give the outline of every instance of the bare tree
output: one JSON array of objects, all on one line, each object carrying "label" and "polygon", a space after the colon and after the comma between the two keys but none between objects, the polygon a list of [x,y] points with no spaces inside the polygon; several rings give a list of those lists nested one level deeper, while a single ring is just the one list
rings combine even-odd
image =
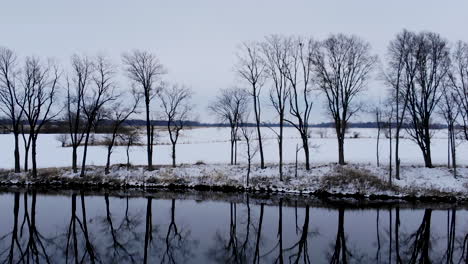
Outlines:
[{"label": "bare tree", "polygon": [[121,99],[112,104],[108,111],[108,117],[110,121],[111,130],[112,132],[106,141],[107,149],[107,158],[105,170],[105,174],[109,174],[111,156],[116,140],[124,132],[123,127],[124,122],[133,114],[136,113],[137,108],[139,104],[140,98],[141,98],[138,93],[133,92],[134,100],[131,105],[125,105],[122,95],[119,96]]},{"label": "bare tree", "polygon": [[387,69],[384,75],[385,80],[391,89],[390,103],[395,106],[395,145],[395,178],[400,180],[400,167],[399,146],[400,132],[404,124],[408,102],[409,90],[414,82],[415,76],[416,75],[415,58],[411,54],[413,53],[415,37],[414,33],[405,30],[395,36],[397,37],[390,42],[387,53]]},{"label": "bare tree", "polygon": [[8,119],[11,123],[11,130],[14,136],[14,152],[15,172],[20,172],[20,163],[19,142],[20,126],[23,112],[15,100],[17,91],[16,82],[18,76],[17,62],[17,58],[13,51],[7,48],[0,47],[0,110]]},{"label": "bare tree", "polygon": [[450,53],[447,41],[437,34],[430,32],[423,32],[416,35],[414,43],[415,47],[414,52],[410,55],[415,59],[416,74],[413,82],[408,90],[408,104],[407,106],[409,126],[407,130],[410,136],[418,145],[422,152],[426,167],[433,167],[431,155],[431,140],[432,134],[430,130],[433,113],[442,95],[442,89],[448,75],[450,64]]},{"label": "bare tree", "polygon": [[219,94],[216,98],[214,102],[210,105],[208,109],[212,113],[222,122],[228,122],[230,129],[230,135],[231,155],[230,164],[232,165],[236,163],[236,155],[235,151],[238,137],[238,130],[241,123],[241,117],[244,116],[247,110],[248,98],[248,94],[245,90],[238,88],[222,89]]},{"label": "bare tree", "polygon": [[241,130],[242,136],[245,141],[246,149],[246,156],[247,162],[248,168],[247,166],[246,184],[247,188],[249,185],[250,177],[252,160],[258,152],[259,148],[256,146],[252,144],[254,137],[255,132],[251,126],[250,128],[244,120],[241,125]]},{"label": "bare tree", "polygon": [[306,40],[299,38],[295,38],[292,42],[289,49],[287,61],[285,64],[285,75],[288,80],[290,86],[289,107],[290,115],[296,120],[286,119],[286,121],[297,129],[301,137],[302,147],[305,157],[306,170],[310,170],[309,130],[309,121],[313,103],[311,97],[311,68],[312,66],[310,58],[313,48],[314,50],[315,42],[311,39]]},{"label": "bare tree", "polygon": [[[53,106],[56,99],[56,94],[58,86],[59,77],[59,72],[58,68],[50,63],[43,65],[38,58],[28,57],[26,59],[22,75],[22,86],[23,90],[21,94],[15,99],[22,109],[29,128],[29,136],[31,139],[32,176],[37,178],[37,162],[36,158],[37,154],[37,142],[38,136],[42,127],[59,114],[59,111],[54,111]],[[19,102],[24,101],[24,103]]]},{"label": "bare tree", "polygon": [[348,36],[341,34],[331,36],[319,44],[318,48],[314,49],[311,55],[313,70],[319,88],[326,97],[327,107],[334,121],[338,142],[338,162],[341,166],[345,164],[344,149],[345,134],[349,120],[354,114],[360,110],[360,105],[355,102],[358,96],[365,88],[372,69],[378,57],[371,55],[371,48],[370,44],[355,36]]},{"label": "bare tree", "polygon": [[238,58],[237,71],[240,77],[244,80],[251,86],[249,92],[253,100],[253,107],[257,131],[257,136],[259,145],[260,159],[260,165],[263,170],[265,167],[264,156],[262,138],[260,126],[261,124],[261,114],[260,93],[265,81],[265,65],[261,57],[261,51],[259,45],[256,43],[243,43],[238,54]]},{"label": "bare tree", "polygon": [[452,87],[454,86],[444,85],[442,92],[442,98],[438,105],[440,114],[444,119],[447,125],[448,147],[448,168],[453,167],[453,175],[456,179],[457,164],[456,159],[456,149],[457,145],[456,138],[456,122],[458,118],[460,111],[460,107],[458,103],[458,96],[457,91]]},{"label": "bare tree", "polygon": [[132,146],[139,145],[140,143],[140,132],[138,128],[131,128],[125,133],[121,134],[120,137],[125,143],[126,147],[127,167],[127,169],[129,169],[131,164],[130,161],[130,147]]},{"label": "bare tree", "polygon": [[377,167],[381,166],[380,165],[379,152],[380,140],[380,136],[382,125],[382,111],[379,106],[376,106],[374,110],[376,125],[377,123],[377,130],[376,149],[376,153]]},{"label": "bare tree", "polygon": [[460,107],[460,115],[462,119],[462,126],[464,134],[466,140],[468,140],[468,43],[459,41],[456,45],[452,56],[453,66],[451,71],[449,75],[451,84],[455,90],[458,96],[457,103]]},{"label": "bare tree", "polygon": [[67,78],[67,85],[66,118],[68,125],[72,150],[72,169],[74,173],[78,172],[78,165],[77,149],[82,143],[86,131],[85,128],[85,123],[83,109],[85,95],[88,91],[94,69],[94,65],[91,59],[85,56],[73,55],[71,60],[72,70],[71,78]]},{"label": "bare tree", "polygon": [[162,91],[160,96],[164,115],[167,121],[167,127],[169,135],[170,140],[172,145],[172,166],[176,168],[176,145],[180,135],[181,131],[186,128],[186,122],[190,119],[191,113],[193,106],[191,103],[192,94],[193,94],[192,90],[187,87],[174,84],[169,87],[169,88]]},{"label": "bare tree", "polygon": [[113,80],[115,74],[114,67],[106,57],[98,56],[95,62],[95,73],[92,77],[94,84],[94,89],[90,90],[89,94],[85,94],[83,101],[83,111],[85,119],[85,133],[83,154],[80,177],[84,177],[85,175],[87,152],[91,130],[95,127],[104,106],[115,99],[114,91],[115,87],[115,84]]},{"label": "bare tree", "polygon": [[270,100],[274,108],[278,115],[279,121],[279,133],[274,130],[277,135],[279,158],[279,169],[280,181],[283,181],[283,133],[285,120],[286,108],[290,94],[289,83],[286,77],[286,73],[288,50],[291,44],[289,38],[279,37],[281,36],[273,35],[266,38],[266,40],[261,44],[266,68],[265,72],[272,82],[272,86],[270,90]]},{"label": "bare tree", "polygon": [[157,93],[159,88],[157,83],[165,72],[163,66],[155,55],[147,51],[135,50],[130,53],[127,53],[122,56],[123,62],[125,64],[128,77],[140,87],[144,96],[146,121],[147,143],[147,148],[148,170],[153,170],[153,143],[154,135],[153,137],[154,129],[152,128],[150,103]]}]

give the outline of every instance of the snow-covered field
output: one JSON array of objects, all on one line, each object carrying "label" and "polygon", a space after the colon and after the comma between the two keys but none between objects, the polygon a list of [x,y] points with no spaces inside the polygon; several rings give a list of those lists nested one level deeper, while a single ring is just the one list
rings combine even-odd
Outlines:
[{"label": "snow-covered field", "polygon": [[[184,132],[177,147],[177,163],[184,165],[177,169],[164,168],[154,172],[144,172],[140,169],[128,171],[116,169],[110,174],[126,182],[145,183],[151,177],[153,182],[162,183],[182,182],[188,185],[200,184],[213,185],[222,185],[226,184],[239,185],[245,184],[246,163],[244,142],[239,142],[238,159],[240,166],[228,166],[230,155],[229,128],[196,128]],[[298,133],[292,128],[285,128],[284,159],[287,164],[285,171],[286,183],[277,181],[278,171],[276,166],[278,154],[276,136],[269,128],[263,128],[265,158],[268,165],[267,170],[259,170],[255,164],[251,182],[259,187],[264,186],[277,186],[280,190],[299,191],[316,191],[319,185],[324,185],[322,177],[336,174],[337,167],[331,164],[337,161],[337,143],[333,129],[312,128],[311,149],[311,161],[314,169],[308,173],[302,170],[303,164],[299,165],[299,178],[293,178],[296,147],[300,142]],[[433,163],[439,168],[431,169],[423,168],[424,162],[418,146],[404,135],[401,143],[402,179],[393,183],[402,188],[411,188],[407,192],[417,192],[421,190],[433,190],[449,193],[468,193],[468,146],[461,142],[458,148],[459,177],[455,180],[449,170],[443,167],[447,165],[447,142],[445,130],[436,130],[434,134],[432,147]],[[376,168],[376,129],[350,129],[345,144],[345,158],[348,163],[347,169],[356,169],[376,176],[383,181],[388,180],[387,171],[389,143],[384,134],[381,134],[380,149],[380,161],[383,166]],[[57,135],[40,135],[38,145],[38,164],[39,168],[68,167],[71,163],[71,148],[61,146]],[[160,132],[154,151],[154,164],[159,165],[167,165],[171,163],[169,141],[166,133]],[[1,169],[11,169],[13,165],[13,135],[0,135],[0,143],[2,147],[0,153]],[[106,151],[105,146],[90,146],[88,154],[88,164],[98,166],[105,165]],[[146,146],[131,147],[131,164],[136,165],[146,165]],[[355,192],[372,194],[373,190],[361,190],[359,186],[346,186],[347,190],[332,185],[326,191],[351,193]],[[126,163],[125,147],[116,146],[112,156],[112,164]],[[300,164],[304,160],[302,151],[298,156]],[[206,164],[202,166],[193,166],[198,160]],[[382,191],[378,194],[397,194],[394,192]],[[68,173],[67,177],[74,176]]]},{"label": "snow-covered field", "polygon": [[[228,128],[197,128],[190,130],[184,131],[177,147],[177,164],[192,164],[200,160],[207,164],[220,163],[229,163],[230,149]],[[350,129],[345,144],[345,158],[347,162],[354,163],[376,164],[376,143],[377,129]],[[42,168],[53,167],[65,167],[71,165],[71,148],[67,147],[63,148],[57,139],[58,135],[46,134],[39,136],[38,145],[38,167]],[[311,149],[311,162],[315,164],[337,162],[337,142],[333,129],[312,128]],[[447,164],[447,142],[445,130],[436,130],[432,144],[433,164],[442,166]],[[417,145],[405,137],[400,143],[402,165],[423,165],[424,161]],[[13,168],[14,163],[13,156],[13,135],[0,134],[0,168],[9,169]],[[157,141],[161,144],[154,147],[154,163],[163,165],[171,163],[169,139],[166,133],[161,132]],[[276,163],[278,159],[278,148],[275,134],[269,128],[263,128],[262,133],[264,138],[265,158],[268,163]],[[295,161],[296,146],[301,144],[297,133],[294,128],[285,128],[284,159],[286,163]],[[105,165],[107,151],[105,146],[90,146],[88,152],[88,165]],[[135,165],[146,165],[146,146],[137,146],[131,148],[131,162]],[[468,166],[468,146],[465,142],[458,146],[458,165]],[[380,144],[380,159],[382,164],[388,162],[388,155],[389,143],[382,132]],[[112,163],[126,163],[125,147],[116,146],[112,158]],[[241,163],[245,161],[245,150],[243,142],[239,142],[238,158]],[[300,163],[304,160],[302,151],[298,157]],[[356,132],[360,137],[352,138]],[[256,159],[258,163],[258,154]]]}]

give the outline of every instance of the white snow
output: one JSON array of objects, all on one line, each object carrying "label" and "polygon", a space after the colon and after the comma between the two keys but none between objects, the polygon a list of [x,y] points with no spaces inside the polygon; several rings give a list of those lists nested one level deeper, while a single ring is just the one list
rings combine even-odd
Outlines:
[{"label": "white snow", "polygon": [[[174,181],[178,179],[188,185],[202,184],[211,185],[222,185],[230,182],[240,186],[246,173],[245,162],[245,147],[243,142],[239,142],[238,159],[241,166],[228,166],[230,155],[229,128],[195,128],[183,132],[177,150],[177,163],[186,165],[176,169],[166,167],[154,172],[147,172],[141,169],[128,171],[122,169],[114,171],[111,175],[131,182],[146,182],[147,178],[156,177],[160,180]],[[337,157],[337,143],[333,129],[313,128],[310,141],[312,170],[306,173],[303,168],[304,154],[299,152],[299,178],[294,180],[294,166],[296,147],[300,142],[299,136],[294,128],[285,128],[284,161],[287,165],[284,176],[288,177],[287,184],[277,181],[278,175],[277,161],[278,155],[276,135],[268,128],[263,128],[264,148],[266,162],[269,164],[267,169],[261,170],[254,164],[251,179],[252,184],[264,180],[263,185],[276,186],[280,190],[298,191],[303,190],[316,191],[321,177],[332,174]],[[457,180],[453,178],[451,171],[445,168],[447,163],[447,139],[445,130],[435,130],[432,142],[432,159],[437,168],[429,169],[423,167],[424,162],[418,146],[403,133],[404,138],[400,140],[400,155],[402,163],[402,180],[393,180],[396,186],[418,190],[434,189],[441,192],[466,193],[468,185],[468,159],[468,149],[465,143],[461,143],[457,150],[459,168]],[[348,167],[356,167],[360,170],[368,171],[385,181],[389,178],[387,174],[389,141],[382,132],[380,146],[380,168],[376,168],[376,129],[350,129],[345,144],[345,159],[349,163]],[[71,148],[67,147],[63,148],[55,135],[45,134],[39,136],[38,147],[38,168],[67,167],[71,166]],[[1,134],[0,139],[0,168],[10,170],[13,166],[13,135]],[[154,164],[167,165],[171,163],[169,140],[166,133],[162,132],[154,149]],[[88,152],[88,165],[104,166],[106,157],[106,148],[102,146],[90,146]],[[131,161],[133,165],[146,165],[146,146],[131,147]],[[125,147],[117,146],[112,155],[112,164],[126,163]],[[192,165],[198,161],[202,161],[208,165],[197,166]],[[351,188],[345,191],[352,193],[356,191]],[[258,154],[254,162],[259,163]],[[359,138],[350,138],[357,134]],[[76,176],[68,173],[67,177]],[[346,190],[335,190],[340,193]]]}]

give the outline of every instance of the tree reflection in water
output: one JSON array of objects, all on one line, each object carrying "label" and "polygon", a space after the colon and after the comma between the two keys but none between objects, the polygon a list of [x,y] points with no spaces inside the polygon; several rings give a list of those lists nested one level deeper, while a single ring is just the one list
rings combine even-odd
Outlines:
[{"label": "tree reflection in water", "polygon": [[[206,206],[202,203],[193,205],[191,200],[178,200],[173,196],[158,198],[117,198],[105,193],[101,196],[88,197],[84,192],[73,192],[67,198],[51,196],[44,196],[33,191],[4,194],[0,208],[3,212],[0,241],[0,263],[178,263],[199,262],[222,263],[424,263],[468,263],[468,238],[466,220],[467,211],[453,207],[442,210],[423,209],[415,211],[398,207],[358,211],[351,208],[325,209],[288,201],[281,197],[272,205],[270,201],[268,206],[260,200],[252,201],[249,195],[245,195],[242,202],[234,199]],[[53,214],[47,215],[40,211],[48,207],[48,198],[60,202],[60,207],[52,210]],[[215,212],[227,218],[206,218],[203,213]],[[360,220],[366,221],[366,233],[357,233]],[[371,242],[371,247],[364,245],[362,238]],[[337,225],[330,225],[330,220],[336,221]],[[322,213],[329,210],[330,215]],[[192,218],[181,217],[188,215]]]}]

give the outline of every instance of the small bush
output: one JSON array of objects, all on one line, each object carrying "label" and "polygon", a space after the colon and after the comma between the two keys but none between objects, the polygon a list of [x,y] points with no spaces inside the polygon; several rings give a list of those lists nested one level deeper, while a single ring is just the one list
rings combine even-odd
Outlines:
[{"label": "small bush", "polygon": [[194,165],[206,165],[204,161],[200,160],[198,161],[196,161]]}]

